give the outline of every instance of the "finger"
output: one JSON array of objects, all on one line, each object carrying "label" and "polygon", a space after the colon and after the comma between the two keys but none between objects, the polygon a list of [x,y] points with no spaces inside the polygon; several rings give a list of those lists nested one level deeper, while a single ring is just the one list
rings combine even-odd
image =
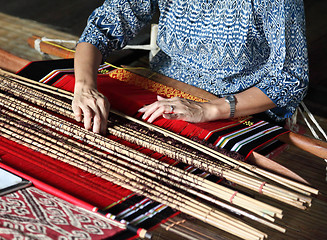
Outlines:
[{"label": "finger", "polygon": [[[107,131],[107,124],[109,113],[110,108],[108,100],[105,98],[102,98],[98,99],[98,105],[100,121],[99,126],[99,133],[103,135],[105,135]],[[97,121],[99,120],[95,119],[93,120]]]},{"label": "finger", "polygon": [[158,95],[157,96],[157,100],[159,100],[151,104],[144,106],[137,111],[139,112],[143,112],[143,113],[149,110],[153,110],[152,111],[156,108],[157,108],[161,105],[167,104],[167,102],[171,102],[171,99],[169,99],[162,97]]},{"label": "finger", "polygon": [[155,102],[149,105],[145,106],[139,110],[142,110],[140,111],[144,113],[142,117],[143,120],[147,119],[153,112],[157,110],[160,106],[159,102],[157,102],[159,101]]},{"label": "finger", "polygon": [[103,118],[102,123],[100,129],[100,134],[105,135],[106,135],[107,131],[108,118],[109,114],[110,107],[109,104],[106,107],[106,111],[104,112],[102,112],[102,120]]},{"label": "finger", "polygon": [[164,114],[165,108],[166,107],[161,106],[161,107],[157,109],[153,112],[152,113],[148,119],[147,121],[150,123],[151,123],[156,119]]},{"label": "finger", "polygon": [[72,107],[73,112],[75,116],[75,118],[77,122],[81,122],[82,120],[82,109],[73,102]]},{"label": "finger", "polygon": [[149,107],[144,114],[142,118],[145,119],[149,118],[148,119],[147,121],[151,123],[160,116],[164,114],[173,114],[175,110],[175,106],[173,105],[161,105],[165,103],[161,102],[157,102],[156,106],[154,107],[149,106]]},{"label": "finger", "polygon": [[101,123],[104,121],[100,118],[102,117],[97,113],[96,113],[93,118],[93,127],[92,131],[95,133],[100,133],[101,127]]},{"label": "finger", "polygon": [[[100,104],[101,104],[99,100],[97,102],[98,104],[95,105],[93,110],[94,114],[93,119],[93,127],[92,131],[95,133],[100,133],[101,129],[101,127],[104,128],[101,125],[107,124],[105,120],[104,119],[102,111],[104,109],[99,107],[101,106],[97,105]],[[103,103],[102,104],[103,106]]]},{"label": "finger", "polygon": [[93,110],[90,107],[86,106],[84,107],[82,107],[82,109],[84,117],[84,125],[85,129],[90,130],[91,130],[92,126],[92,125],[94,114]]},{"label": "finger", "polygon": [[145,106],[141,108],[137,111],[142,113],[146,111],[146,107]]}]

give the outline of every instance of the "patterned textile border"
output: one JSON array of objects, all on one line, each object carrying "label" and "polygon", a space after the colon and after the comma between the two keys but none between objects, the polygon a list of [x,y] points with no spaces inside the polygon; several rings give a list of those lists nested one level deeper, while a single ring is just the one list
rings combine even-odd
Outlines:
[{"label": "patterned textile border", "polygon": [[158,94],[166,96],[167,98],[176,97],[180,97],[200,102],[205,102],[205,100],[201,98],[193,96],[192,95],[165,85],[155,82],[149,79],[133,73],[129,72],[124,69],[117,69],[112,71],[111,71],[107,74],[111,77],[135,86],[141,87],[141,88],[149,90]]}]

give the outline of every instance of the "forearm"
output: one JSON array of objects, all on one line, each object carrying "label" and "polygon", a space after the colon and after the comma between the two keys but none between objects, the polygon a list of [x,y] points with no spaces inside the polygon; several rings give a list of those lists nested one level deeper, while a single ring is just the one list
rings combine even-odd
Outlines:
[{"label": "forearm", "polygon": [[[276,107],[276,106],[259,88],[253,87],[245,91],[237,94],[235,94],[236,102],[236,106],[235,113],[234,117],[239,117],[258,113],[263,112],[269,109]],[[230,114],[230,107],[229,103],[225,101],[225,98],[221,98],[216,100],[211,101],[206,104],[205,117],[205,121],[211,121],[221,119],[225,119],[229,118]]]},{"label": "forearm", "polygon": [[105,96],[98,92],[97,87],[97,74],[98,68],[102,60],[102,55],[98,49],[89,43],[80,43],[77,47],[75,58],[75,79],[74,98],[72,104],[72,108],[77,121],[84,121],[85,128],[94,132],[104,134],[106,133],[107,120],[108,118],[110,104]]},{"label": "forearm", "polygon": [[96,47],[89,43],[82,42],[77,45],[74,62],[75,72],[75,90],[81,87],[94,88],[95,90],[97,86],[96,82],[98,68],[102,60],[102,56],[100,52]]}]

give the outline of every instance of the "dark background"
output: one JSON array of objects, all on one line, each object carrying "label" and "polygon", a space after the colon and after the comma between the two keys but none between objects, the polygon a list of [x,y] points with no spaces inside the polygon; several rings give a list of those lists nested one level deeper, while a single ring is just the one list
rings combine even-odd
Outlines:
[{"label": "dark background", "polygon": [[[53,26],[56,29],[79,36],[83,30],[89,15],[94,9],[102,4],[104,0],[59,0],[55,1],[45,0],[0,0],[0,12],[19,17],[33,20]],[[320,116],[327,117],[327,27],[327,0],[304,0],[306,15],[307,34],[310,72],[310,85],[308,94],[305,101],[313,113]],[[149,36],[147,28],[133,42],[138,43],[147,42]]]}]

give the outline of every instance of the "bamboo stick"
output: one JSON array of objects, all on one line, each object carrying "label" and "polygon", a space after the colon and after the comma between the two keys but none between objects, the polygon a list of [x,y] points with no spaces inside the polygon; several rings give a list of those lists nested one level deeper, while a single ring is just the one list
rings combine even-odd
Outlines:
[{"label": "bamboo stick", "polygon": [[[217,166],[217,164],[211,162],[207,159],[202,159],[196,156],[184,156],[189,154],[187,152],[179,153],[183,151],[183,150],[176,154],[175,155],[174,150],[169,150],[167,146],[166,152],[161,150],[164,146],[164,142],[159,146],[154,143],[154,139],[147,142],[147,138],[141,135],[140,131],[135,137],[130,133],[134,130],[124,131],[123,127],[115,126],[113,126],[121,131],[116,130],[112,128],[108,128],[109,132],[116,136],[117,136],[129,141],[169,156],[175,159],[178,159],[183,162],[195,166],[212,174],[223,177],[230,181],[249,188],[255,191],[260,191],[261,193],[276,199],[284,199],[283,195],[284,193],[286,202],[290,198],[296,201],[299,199],[305,199],[305,201],[311,201],[311,199],[291,192],[281,188],[274,187],[260,180],[259,181],[253,178],[254,177],[249,177],[243,174],[239,174],[231,169],[224,167]],[[175,149],[172,145],[169,149]],[[293,202],[296,207],[297,203]],[[169,152],[173,152],[170,155]],[[193,160],[197,158],[197,161]]]},{"label": "bamboo stick", "polygon": [[[231,231],[231,228],[235,230],[234,234],[247,239],[248,237],[254,239],[263,239],[263,236],[259,237],[261,233],[246,225],[242,223],[238,223],[235,227],[233,227],[235,223],[229,221],[231,218],[223,214],[222,216],[212,209],[208,211],[208,207],[206,207],[202,204],[188,198],[183,197],[179,194],[177,199],[175,194],[169,197],[174,197],[173,203],[165,202],[165,204],[173,205],[181,210],[183,210],[192,216],[195,214],[199,214],[202,220],[215,226],[219,226],[225,230]],[[63,156],[58,152],[60,147],[51,150],[47,149],[50,147],[45,146],[46,142],[47,141],[41,140],[41,142],[44,141],[44,145],[39,145],[40,141],[36,143],[37,140],[35,139],[27,140],[27,144],[34,144],[34,150],[36,147],[37,150],[47,154],[48,155],[54,155],[58,160],[58,156],[68,158],[67,151],[65,150]],[[80,165],[73,161],[69,163],[75,166],[88,171],[89,172],[95,166],[91,166],[86,167],[84,162]],[[22,136],[15,132],[2,129],[1,130],[5,136],[9,132],[9,134],[5,137],[12,139],[15,135]],[[111,177],[106,176],[107,179],[114,182],[118,182],[112,179],[112,176],[116,176],[117,174],[113,172],[107,170]],[[162,192],[167,193],[166,189],[162,189],[158,186],[154,186],[156,190],[159,188],[160,195],[162,198]],[[134,192],[137,188],[137,184],[128,179],[128,183],[132,183]],[[217,223],[214,217],[229,222],[227,223]],[[175,205],[178,204],[185,203],[189,204],[191,208]],[[138,190],[138,192],[144,195],[148,195],[144,192]],[[123,182],[124,187],[126,187],[126,178]],[[127,172],[123,172],[130,177],[133,174],[128,174]],[[246,232],[241,232],[240,229],[246,230]],[[33,146],[29,145],[29,147],[33,149]],[[23,138],[26,140],[26,134]],[[59,158],[61,161],[65,161],[63,159]],[[251,237],[252,233],[255,237]],[[102,174],[101,177],[105,177]],[[177,200],[180,198],[182,200]],[[55,150],[55,153],[52,152]]]},{"label": "bamboo stick", "polygon": [[[221,158],[221,154],[220,154],[212,149],[195,142],[184,137],[168,131],[168,130],[160,128],[156,126],[139,120],[131,117],[125,114],[112,110],[112,112],[127,119],[149,128],[150,129],[157,131],[163,134],[171,137],[182,142],[191,146],[197,150],[217,159],[237,169],[246,173],[245,170],[248,170],[258,174],[264,177],[277,182],[292,189],[295,187],[295,189],[299,188],[303,189],[309,193],[318,194],[318,190],[306,185],[287,179],[278,175],[258,168],[245,162],[241,162],[225,156]],[[266,173],[270,173],[267,176]]]},{"label": "bamboo stick", "polygon": [[[55,127],[56,130],[61,131],[66,128],[65,134],[69,134],[69,132],[73,132],[77,135],[71,135],[74,137],[82,140],[89,139],[88,143],[93,144],[98,143],[97,147],[103,147],[103,150],[108,151],[113,151],[113,153],[118,151],[122,152],[122,148],[117,148],[117,143],[111,141],[106,145],[102,142],[109,139],[104,138],[101,136],[96,136],[95,134],[77,126],[68,126],[62,121],[56,117],[52,116],[51,115],[33,107],[21,102],[19,106],[11,107],[11,110],[20,112],[18,109],[20,109],[22,115],[28,116],[34,120],[40,120],[35,117],[36,113],[42,114],[40,116],[43,120],[38,123],[44,124],[50,127]],[[234,204],[239,205],[253,211],[251,208],[256,208],[260,207],[261,211],[272,216],[276,215],[274,212],[281,214],[281,210],[268,205],[250,198],[241,194],[236,195],[238,196],[234,196],[233,201]],[[203,187],[203,190],[211,191],[209,192],[217,196],[218,189],[222,195],[218,195],[228,202],[235,192],[224,187],[213,183],[201,178],[194,177],[198,179],[195,182],[203,184],[204,182],[208,184],[207,187]],[[158,166],[164,171],[168,171],[172,173],[179,172],[182,179],[187,180],[194,181],[192,176],[180,170],[173,168],[168,165]],[[14,104],[10,97],[3,96],[0,93],[0,96],[4,97],[6,103]],[[140,156],[133,155],[140,161],[147,158],[145,156]],[[124,150],[128,155],[131,150]],[[24,111],[23,107],[29,108],[29,110]],[[57,119],[58,122],[51,121],[51,119]],[[152,162],[147,161],[146,164],[151,164]],[[153,160],[157,165],[158,161]],[[33,115],[30,113],[34,111]],[[0,104],[3,104],[2,100]],[[251,203],[252,200],[255,203]],[[136,154],[140,154],[135,152],[134,152]]]},{"label": "bamboo stick", "polygon": [[[133,170],[140,170],[132,166],[128,163],[124,161],[121,161],[118,159],[113,158],[106,154],[102,152],[77,142],[71,139],[59,134],[60,133],[53,132],[47,129],[42,129],[45,133],[53,136],[53,139],[49,137],[46,137],[46,140],[52,142],[57,142],[58,137],[62,137],[67,144],[63,144],[63,148],[68,148],[68,145],[78,145],[78,149],[73,147],[68,150],[72,151],[77,154],[80,154],[81,149],[88,154],[83,154],[84,157],[94,160],[98,158],[92,154],[92,156],[88,156],[90,151],[102,158],[97,161],[104,161],[104,159],[111,161],[115,161],[121,165],[132,167]],[[224,203],[201,193],[190,188],[185,187],[178,184],[178,187],[193,194],[213,203],[220,206],[230,210],[231,211],[247,217],[255,221],[259,222],[275,229],[279,231],[285,232],[285,228],[276,225],[268,222],[262,219]],[[33,122],[27,119],[23,119],[23,118],[10,112],[6,112],[7,115],[13,117],[19,121],[23,121],[28,124],[33,125]],[[37,131],[32,129],[33,128],[28,128],[20,126],[17,121],[16,126],[21,129],[25,132],[32,132],[33,136],[37,134]],[[263,216],[271,221],[275,220],[267,215]],[[152,176],[154,175],[148,172],[150,171],[142,172]],[[169,184],[173,185],[172,181],[168,181]],[[2,120],[8,123],[5,118]],[[260,216],[264,213],[259,213]],[[147,166],[141,166],[144,167],[149,167]],[[155,170],[151,168],[150,170]],[[131,162],[131,160],[128,161]]]},{"label": "bamboo stick", "polygon": [[[92,139],[92,140],[95,140],[95,138],[94,137],[91,137],[89,141]],[[189,201],[191,201],[192,202],[193,200],[189,199]],[[40,102],[38,102],[39,104],[42,103],[41,101]],[[194,192],[194,190],[191,189],[191,192],[193,191]],[[280,215],[280,213],[278,213],[276,215]],[[191,206],[194,206],[194,205],[192,205],[192,203],[190,203],[191,204]],[[67,153],[67,149],[65,153]],[[149,173],[147,173],[149,175]],[[211,221],[210,219],[209,221]],[[94,168],[97,169],[97,168]],[[206,199],[209,200],[209,199]],[[206,196],[204,195],[204,196]],[[37,100],[38,101],[38,100]],[[69,110],[68,110],[69,111]],[[59,150],[59,149],[58,149]],[[237,178],[237,177],[236,177]],[[273,190],[272,190],[273,191]],[[185,199],[184,199],[185,200]],[[196,205],[196,204],[195,205]]]},{"label": "bamboo stick", "polygon": [[[264,193],[274,198],[279,199],[285,200],[287,203],[288,199],[287,197],[280,196],[282,190],[281,189],[271,190],[266,189],[268,188],[262,187],[261,189],[262,193]],[[246,179],[244,179],[245,176],[238,178],[234,175],[234,176],[229,177],[229,180],[233,179],[235,182],[239,184],[243,184],[243,186],[247,186],[251,189],[253,190],[257,190],[261,185],[260,186],[261,182],[257,187],[253,186],[251,181],[253,181],[253,179],[250,180],[250,182],[246,183]],[[55,105],[48,108],[55,111],[58,111],[64,115],[69,117],[73,117],[71,111],[67,110],[68,109],[61,110],[58,106]],[[50,105],[48,102],[43,103],[36,100],[31,101],[34,103],[40,104],[41,106]],[[301,208],[305,208],[293,200],[290,200],[290,204],[297,206]],[[28,92],[30,91],[21,87],[19,88],[23,91]],[[7,87],[7,90],[13,92],[11,87]],[[227,177],[228,173],[226,170],[225,177]],[[305,202],[302,197],[300,201]],[[33,92],[35,97],[36,96],[38,94]],[[26,95],[21,94],[21,95],[26,97]],[[50,100],[55,101],[53,98]],[[60,105],[62,104],[64,105],[63,101]],[[68,108],[67,104],[66,104],[66,108]],[[204,164],[202,162],[200,166]],[[210,171],[210,169],[205,169]],[[219,171],[224,171],[220,169]],[[194,160],[193,163],[191,164],[194,164]]]}]

